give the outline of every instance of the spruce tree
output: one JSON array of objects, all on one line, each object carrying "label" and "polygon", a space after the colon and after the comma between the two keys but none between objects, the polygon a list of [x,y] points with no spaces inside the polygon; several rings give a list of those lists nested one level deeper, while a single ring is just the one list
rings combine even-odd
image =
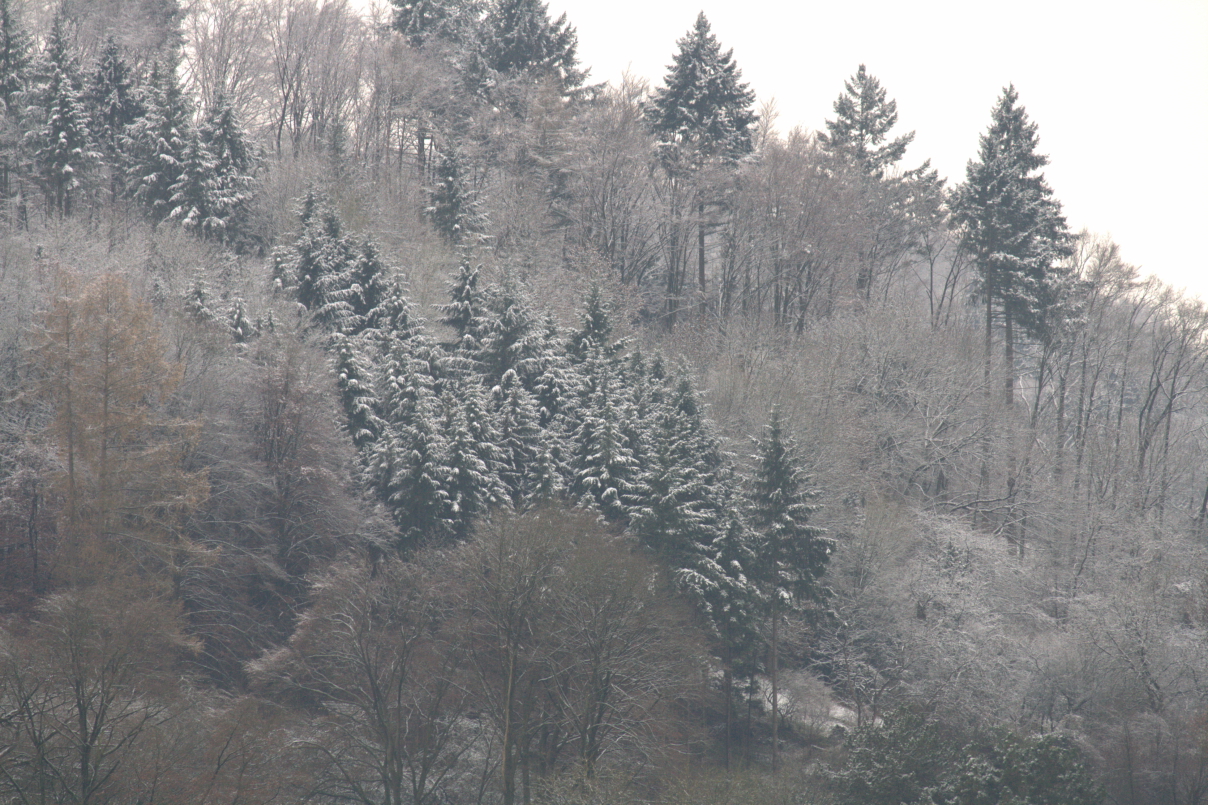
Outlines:
[{"label": "spruce tree", "polygon": [[555,21],[550,20],[546,4],[538,0],[496,0],[490,7],[483,23],[482,59],[489,75],[504,79],[552,79],[562,93],[567,94],[581,86],[587,73],[579,69],[577,59],[577,34],[564,13]]},{"label": "spruce tree", "polygon": [[106,41],[90,80],[86,95],[94,132],[110,174],[111,193],[116,198],[122,191],[122,175],[127,129],[145,112],[136,94],[134,69],[123,56],[122,50],[111,35]]},{"label": "spruce tree", "polygon": [[757,443],[756,463],[751,492],[751,524],[758,534],[759,566],[755,569],[767,596],[771,625],[771,656],[773,756],[773,771],[778,767],[778,700],[779,622],[787,607],[810,601],[817,602],[824,600],[826,593],[820,582],[834,545],[821,529],[809,524],[809,518],[816,508],[813,502],[817,493],[808,487],[806,478],[800,467],[795,446],[782,425],[779,412],[774,410],[770,421]]},{"label": "spruce tree", "polygon": [[985,357],[988,382],[995,309],[1002,313],[1006,358],[1005,398],[1009,406],[1013,401],[1014,375],[1014,325],[1019,324],[1031,335],[1039,330],[1046,308],[1054,303],[1055,283],[1051,275],[1057,262],[1072,252],[1071,239],[1060,206],[1040,169],[1048,163],[1048,157],[1038,153],[1037,125],[1030,121],[1013,85],[1005,88],[993,110],[990,128],[981,136],[978,159],[968,162],[966,181],[956,189],[951,202],[954,224],[962,229],[963,243],[979,271],[981,292],[986,306]]},{"label": "spruce tree", "polygon": [[898,121],[896,101],[887,98],[887,93],[878,80],[867,72],[865,65],[861,64],[856,74],[844,82],[844,91],[834,103],[835,120],[826,120],[827,133],[819,133],[819,141],[828,152],[850,162],[862,172],[877,179],[883,177],[886,170],[901,160],[907,148],[914,138],[914,131],[887,141],[889,133]]},{"label": "spruce tree", "polygon": [[338,390],[345,415],[345,429],[357,450],[363,452],[376,440],[383,430],[385,424],[378,415],[379,402],[373,384],[373,374],[369,357],[372,351],[364,339],[334,333],[331,348]]},{"label": "spruce tree", "polygon": [[46,195],[48,208],[53,215],[70,216],[76,192],[81,188],[85,170],[95,161],[87,112],[83,99],[79,68],[69,40],[64,12],[61,8],[54,18],[45,53],[47,79],[39,94],[45,122],[35,134],[36,142],[35,157]]},{"label": "spruce tree", "polygon": [[659,143],[660,162],[670,181],[667,231],[671,234],[666,269],[666,325],[673,325],[687,288],[688,232],[696,229],[697,283],[700,293],[706,292],[706,238],[710,224],[705,215],[717,198],[706,185],[704,169],[708,164],[730,165],[753,150],[752,127],[758,118],[751,109],[756,96],[741,79],[741,73],[732,59],[732,51],[723,52],[703,12],[699,13],[693,28],[677,42],[679,49],[664,81],[645,108],[645,115]]},{"label": "spruce tree", "polygon": [[470,38],[483,4],[478,0],[391,0],[394,7],[392,27],[406,38],[410,47],[421,48],[433,42],[460,43]]},{"label": "spruce tree", "polygon": [[27,74],[33,59],[33,39],[20,23],[16,12],[14,0],[0,0],[0,98],[5,116],[17,113],[15,106],[18,97],[25,89]]},{"label": "spruce tree", "polygon": [[752,128],[758,117],[751,110],[756,96],[741,79],[741,73],[732,59],[732,51],[723,52],[702,11],[691,30],[677,42],[679,49],[661,87],[657,89],[646,110],[646,115],[657,137],[664,143],[675,144],[702,157],[721,157],[732,160],[750,153],[753,147]]},{"label": "spruce tree", "polygon": [[345,233],[339,214],[322,195],[311,189],[304,198],[299,210],[301,228],[292,245],[280,248],[274,253],[275,274],[281,282],[292,288],[299,303],[308,310],[315,322],[332,330],[347,332],[357,332],[357,315],[358,289],[354,287],[353,272],[359,262],[353,240]]},{"label": "spruce tree", "polygon": [[202,235],[229,244],[239,244],[251,237],[250,224],[251,205],[256,192],[260,160],[238,118],[236,111],[224,95],[219,94],[198,130],[199,140],[212,161],[212,179],[206,194],[207,224]]},{"label": "spruce tree", "polygon": [[146,113],[130,127],[130,158],[127,169],[126,184],[128,190],[142,206],[147,216],[156,224],[164,220],[172,213],[173,188],[180,181],[192,132],[192,105],[177,79],[175,62],[170,60],[166,63],[154,63],[140,99]]},{"label": "spruce tree", "polygon": [[434,228],[449,245],[457,246],[482,230],[483,220],[477,195],[468,185],[460,157],[455,149],[449,147],[441,155],[436,172],[436,182],[429,192],[428,204],[424,211]]},{"label": "spruce tree", "polygon": [[221,229],[220,224],[211,216],[211,203],[217,180],[216,162],[198,133],[193,130],[188,133],[176,180],[169,186],[168,212],[166,218],[178,223],[188,232],[205,237]]}]

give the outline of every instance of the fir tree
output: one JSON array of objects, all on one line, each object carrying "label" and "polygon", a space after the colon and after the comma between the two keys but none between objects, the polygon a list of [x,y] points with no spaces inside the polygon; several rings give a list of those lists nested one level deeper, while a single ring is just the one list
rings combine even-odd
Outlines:
[{"label": "fir tree", "polygon": [[449,148],[442,153],[437,167],[435,184],[429,192],[429,200],[424,212],[442,238],[450,245],[457,246],[464,242],[468,236],[472,236],[482,231],[483,223],[477,194],[467,185],[465,173],[456,149]]},{"label": "fir tree", "polygon": [[954,223],[962,228],[965,246],[980,272],[981,291],[986,305],[986,368],[988,378],[995,307],[1003,314],[1006,357],[1006,398],[1009,405],[1013,400],[1014,372],[1014,324],[1020,324],[1029,334],[1038,332],[1046,308],[1054,303],[1054,293],[1059,284],[1051,281],[1054,264],[1071,253],[1071,241],[1061,209],[1040,169],[1048,163],[1048,157],[1038,153],[1037,125],[1030,121],[1013,85],[1006,87],[993,110],[990,128],[981,136],[978,160],[968,162],[966,181],[957,187],[951,202]]},{"label": "fir tree", "polygon": [[67,216],[71,215],[75,193],[81,186],[85,170],[95,161],[86,109],[83,100],[79,69],[68,38],[63,9],[54,18],[44,57],[49,78],[39,93],[45,116],[43,126],[34,133],[36,138],[35,156],[46,194],[48,207],[53,214]]},{"label": "fir tree", "polygon": [[757,117],[751,110],[756,95],[741,80],[741,74],[732,58],[732,51],[723,52],[702,11],[692,29],[678,41],[679,50],[664,80],[664,86],[658,88],[646,109],[646,115],[656,135],[662,142],[675,144],[706,158],[717,156],[735,160],[752,151],[752,129]]},{"label": "fir tree", "polygon": [[238,244],[250,237],[250,211],[257,187],[257,175],[260,161],[233,107],[224,95],[219,95],[198,130],[199,140],[212,161],[212,177],[206,195],[207,222],[202,235],[229,244]]},{"label": "fir tree", "polygon": [[196,131],[190,131],[187,136],[185,149],[182,153],[177,178],[170,184],[166,219],[178,222],[186,231],[204,237],[221,230],[221,226],[211,215],[211,202],[216,185],[216,162],[203,141]]},{"label": "fir tree", "polygon": [[792,442],[784,431],[778,411],[773,411],[772,417],[757,445],[756,464],[751,493],[751,523],[758,535],[758,556],[757,576],[765,589],[770,611],[771,627],[771,651],[773,755],[773,771],[778,766],[778,696],[779,622],[786,608],[808,601],[821,602],[828,594],[820,582],[834,544],[820,528],[809,525],[808,520],[817,507],[812,503],[817,494],[808,487]]},{"label": "fir tree", "polygon": [[446,447],[440,472],[443,482],[447,509],[442,526],[444,538],[454,540],[466,539],[476,517],[509,499],[498,473],[502,456],[493,419],[485,403],[483,390],[476,382],[470,381],[446,388],[441,397],[443,413],[441,431]]},{"label": "fir tree", "polygon": [[358,451],[365,451],[378,437],[386,425],[376,413],[380,405],[373,384],[373,375],[370,361],[367,356],[372,350],[364,340],[335,333],[331,347],[338,390],[345,415],[345,428]]},{"label": "fir tree", "polygon": [[568,491],[573,498],[600,511],[606,518],[615,523],[624,524],[630,512],[630,502],[639,465],[634,453],[634,446],[625,434],[625,425],[635,418],[626,398],[613,375],[613,370],[606,362],[595,360],[588,365],[587,370],[591,377],[575,424],[565,426],[570,435],[570,452],[567,470],[570,476]]},{"label": "fir tree", "polygon": [[377,244],[370,238],[366,237],[361,242],[350,272],[351,286],[354,292],[352,302],[354,321],[353,334],[377,327],[383,306],[393,292],[388,269],[383,261]]},{"label": "fir tree", "polygon": [[0,101],[3,105],[3,111],[6,116],[16,112],[15,100],[25,89],[27,74],[33,59],[33,40],[19,22],[14,5],[14,0],[0,0]]},{"label": "fir tree", "polygon": [[835,120],[826,120],[827,133],[819,133],[819,141],[828,152],[849,161],[865,174],[877,178],[883,177],[886,170],[900,161],[914,137],[914,131],[886,142],[891,130],[898,120],[896,101],[887,98],[887,93],[878,80],[867,72],[865,65],[861,64],[856,74],[844,82],[844,91],[834,103]]},{"label": "fir tree", "polygon": [[514,371],[509,370],[492,390],[492,405],[497,423],[498,443],[501,452],[499,474],[515,509],[524,509],[540,501],[549,499],[561,491],[562,483],[556,453],[556,434],[549,429],[542,427],[540,411],[534,397],[519,381]]},{"label": "fir tree", "polygon": [[555,21],[550,21],[546,4],[538,0],[496,0],[490,7],[483,24],[482,59],[489,74],[506,78],[549,78],[555,81],[560,91],[565,94],[581,86],[587,73],[577,68],[577,35],[564,14]]},{"label": "fir tree", "polygon": [[469,37],[481,11],[482,3],[477,0],[391,0],[395,8],[392,23],[394,29],[404,36],[413,48],[421,48],[433,42],[460,43]]},{"label": "fir tree", "polygon": [[246,304],[242,298],[236,297],[233,301],[227,317],[227,323],[233,339],[236,344],[246,344],[259,335],[260,329],[248,316]]},{"label": "fir tree", "polygon": [[172,211],[173,188],[181,180],[192,131],[192,106],[178,81],[174,62],[153,64],[147,85],[139,98],[147,112],[130,129],[131,154],[127,170],[127,187],[152,221],[158,223],[166,219]]},{"label": "fir tree", "polygon": [[333,330],[349,332],[357,331],[356,307],[358,291],[353,286],[353,272],[358,260],[352,239],[345,234],[340,216],[321,195],[311,189],[303,199],[299,212],[301,228],[293,244],[277,250],[274,256],[276,276],[293,289],[298,301],[311,315],[316,322]]},{"label": "fir tree", "polygon": [[106,41],[89,84],[86,95],[96,138],[102,149],[103,155],[111,170],[112,190],[115,197],[121,192],[120,179],[125,138],[128,128],[145,113],[136,94],[134,70],[123,57],[121,48],[111,35]]},{"label": "fir tree", "polygon": [[433,389],[433,381],[416,339],[395,341],[382,367],[381,396],[383,428],[370,450],[365,474],[369,485],[385,505],[399,529],[401,547],[412,547],[425,539],[446,534],[449,504],[445,472],[446,441],[440,426],[442,414],[440,402]]}]

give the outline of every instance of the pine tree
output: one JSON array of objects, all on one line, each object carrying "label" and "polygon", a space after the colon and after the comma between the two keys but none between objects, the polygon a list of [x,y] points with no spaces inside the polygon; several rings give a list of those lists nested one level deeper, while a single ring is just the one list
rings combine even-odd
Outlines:
[{"label": "pine tree", "polygon": [[582,85],[587,73],[578,69],[577,55],[577,35],[564,14],[555,21],[550,21],[546,4],[538,0],[496,0],[489,9],[483,24],[482,58],[489,75],[515,79],[553,79],[562,93],[567,94]]},{"label": "pine tree", "polygon": [[704,158],[718,157],[733,160],[750,153],[753,147],[752,127],[758,118],[751,110],[756,95],[741,80],[741,73],[732,59],[732,51],[723,52],[703,12],[698,15],[693,28],[677,42],[679,49],[661,87],[657,89],[645,112],[656,135],[664,143],[675,144]]},{"label": "pine tree", "polygon": [[87,89],[86,97],[97,141],[101,147],[102,155],[110,170],[112,192],[115,197],[122,192],[121,179],[126,130],[145,112],[136,94],[134,70],[123,57],[121,48],[111,35],[106,41]]},{"label": "pine tree", "polygon": [[3,105],[3,113],[7,116],[16,112],[15,105],[16,98],[24,91],[27,78],[27,74],[33,59],[33,40],[25,29],[21,26],[14,8],[14,0],[0,0],[0,101]]},{"label": "pine tree", "polygon": [[211,184],[206,194],[207,220],[203,235],[228,244],[238,244],[251,237],[250,222],[251,204],[255,197],[260,160],[238,118],[236,111],[224,95],[219,95],[198,130],[198,137],[213,162]]},{"label": "pine tree", "polygon": [[79,68],[68,38],[63,9],[54,18],[44,57],[49,78],[39,93],[45,114],[43,126],[35,132],[36,142],[35,155],[50,211],[59,216],[71,216],[74,196],[82,184],[85,170],[95,161],[86,109],[83,101]]},{"label": "pine tree", "polygon": [[179,82],[174,61],[153,64],[147,84],[139,100],[147,111],[130,129],[130,161],[127,168],[127,189],[143,207],[148,217],[155,223],[165,220],[172,211],[173,188],[180,179],[190,143],[193,109]]},{"label": "pine tree", "polygon": [[819,580],[825,569],[834,544],[820,528],[809,525],[808,520],[816,508],[813,501],[817,493],[808,487],[793,442],[784,431],[778,411],[774,410],[770,421],[757,443],[756,464],[751,493],[751,524],[759,536],[757,577],[765,588],[770,611],[771,627],[771,651],[773,754],[773,771],[778,766],[778,692],[779,622],[786,608],[804,602],[825,600],[826,592]]},{"label": "pine tree", "polygon": [[1056,285],[1050,278],[1055,263],[1072,252],[1071,240],[1062,211],[1040,169],[1048,163],[1048,157],[1038,153],[1037,125],[1030,121],[1013,85],[1005,88],[993,111],[990,128],[981,136],[978,160],[968,162],[966,182],[956,188],[951,204],[954,224],[962,228],[965,246],[979,270],[982,295],[986,305],[985,360],[988,386],[995,307],[1000,310],[1004,323],[1004,341],[1007,360],[1005,388],[1008,406],[1013,402],[1014,374],[1014,324],[1019,324],[1031,335],[1039,329],[1046,307],[1054,303],[1053,295]]},{"label": "pine tree", "polygon": [[752,128],[758,117],[751,110],[756,95],[741,80],[741,74],[732,58],[732,51],[723,52],[703,12],[699,13],[693,28],[677,42],[679,49],[664,81],[645,108],[645,115],[660,144],[660,162],[670,181],[667,231],[671,235],[666,252],[666,325],[673,325],[687,288],[688,232],[696,230],[697,284],[701,293],[707,291],[706,241],[709,225],[705,214],[716,199],[704,184],[703,169],[710,164],[730,165],[753,150]]},{"label": "pine tree", "polygon": [[248,316],[246,304],[242,298],[236,297],[233,301],[227,317],[227,323],[233,339],[236,344],[246,344],[259,335],[260,329]]},{"label": "pine tree", "polygon": [[372,348],[362,339],[335,333],[331,347],[338,390],[345,415],[345,428],[358,451],[365,451],[378,437],[386,425],[376,413],[380,405],[373,384],[373,374],[368,356]]},{"label": "pine tree", "polygon": [[441,155],[436,172],[436,183],[429,192],[428,204],[423,211],[442,238],[452,246],[460,245],[469,237],[482,231],[483,223],[478,196],[467,184],[464,169],[457,151],[449,147]]},{"label": "pine tree", "polygon": [[886,170],[900,161],[914,137],[913,131],[887,142],[889,133],[898,120],[896,101],[887,98],[887,93],[878,80],[867,72],[865,65],[861,64],[856,74],[844,82],[844,91],[834,103],[835,120],[826,120],[827,133],[819,133],[819,141],[828,152],[849,161],[863,173],[876,178],[883,177]]},{"label": "pine tree", "polygon": [[376,243],[367,236],[362,240],[350,273],[351,286],[354,292],[352,302],[354,321],[352,334],[377,327],[383,306],[393,292],[388,268],[382,260],[380,251]]}]

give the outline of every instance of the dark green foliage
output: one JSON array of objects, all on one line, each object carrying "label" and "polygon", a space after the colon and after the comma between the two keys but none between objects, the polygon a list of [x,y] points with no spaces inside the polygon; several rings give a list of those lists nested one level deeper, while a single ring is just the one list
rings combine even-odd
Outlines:
[{"label": "dark green foliage", "polygon": [[842,805],[910,805],[933,802],[932,794],[939,790],[960,756],[960,746],[945,734],[938,723],[911,712],[887,714],[880,725],[863,727],[854,733],[847,743],[849,753],[847,763],[836,775]]},{"label": "dark green foliage", "polygon": [[971,752],[966,748],[966,756],[934,796],[935,801],[944,805],[1097,805],[1103,801],[1103,791],[1092,778],[1082,753],[1067,734],[1053,734],[1037,737],[1021,737],[1009,732],[1000,732],[983,750]]},{"label": "dark green foliage", "polygon": [[533,80],[548,79],[554,81],[561,92],[567,93],[581,86],[587,75],[577,67],[577,35],[564,14],[555,21],[550,20],[546,4],[538,0],[496,0],[489,9],[483,24],[482,58],[489,78]]},{"label": "dark green foliage", "polygon": [[1062,211],[1041,171],[1049,159],[1038,152],[1037,125],[1029,120],[1013,86],[1006,87],[993,110],[990,128],[981,137],[978,159],[968,163],[966,181],[956,189],[951,203],[954,223],[964,228],[965,245],[979,269],[983,295],[1000,305],[1006,314],[1032,332],[1037,329],[1042,311],[1053,301],[1050,273],[1055,262],[1071,253],[1070,238]]},{"label": "dark green foliage", "polygon": [[1086,805],[1096,805],[1103,801],[1103,791],[1092,778],[1083,755],[1069,735],[1020,736],[1003,730],[968,741],[946,731],[939,722],[905,711],[887,714],[880,724],[859,728],[848,741],[849,760],[835,776],[842,805]]},{"label": "dark green foliage", "polygon": [[44,113],[42,126],[34,132],[36,143],[34,153],[49,209],[54,215],[70,216],[76,192],[81,188],[85,172],[95,161],[87,111],[83,100],[79,67],[67,34],[67,23],[61,10],[55,17],[46,47],[45,57],[46,81],[38,90],[39,103]]},{"label": "dark green foliage", "polygon": [[377,439],[385,425],[377,414],[379,404],[373,384],[373,375],[367,356],[371,350],[364,340],[335,333],[333,337],[334,366],[337,387],[345,416],[344,426],[354,445],[359,451],[363,451]]},{"label": "dark green foliage", "polygon": [[393,28],[404,36],[412,47],[419,48],[434,42],[458,43],[463,42],[471,36],[482,6],[478,0],[391,0],[394,7]]},{"label": "dark green foliage", "polygon": [[128,190],[141,205],[150,220],[159,224],[173,213],[172,199],[179,184],[193,137],[192,124],[192,102],[185,94],[176,75],[176,65],[170,61],[166,63],[156,62],[152,67],[148,81],[139,100],[146,110],[144,115],[130,127],[130,150],[126,181]]},{"label": "dark green foliage", "polygon": [[251,206],[256,194],[261,161],[239,120],[237,112],[225,97],[220,95],[215,101],[199,128],[197,139],[209,162],[209,172],[204,197],[206,216],[201,233],[206,237],[240,248],[246,248],[253,235],[250,222]]},{"label": "dark green foliage", "polygon": [[88,87],[87,98],[97,140],[106,148],[106,157],[115,164],[125,132],[144,112],[135,89],[135,75],[133,69],[123,56],[121,48],[111,36],[106,42]]},{"label": "dark green foliage", "polygon": [[292,245],[278,249],[274,256],[276,274],[282,284],[292,288],[299,303],[307,309],[317,323],[334,330],[350,332],[356,331],[356,309],[359,294],[353,283],[353,271],[358,262],[358,256],[352,240],[343,230],[343,224],[336,210],[317,191],[311,190],[303,200],[299,212],[301,228]]},{"label": "dark green foliage", "polygon": [[835,544],[822,529],[808,524],[808,520],[817,507],[813,502],[818,494],[809,487],[793,442],[785,430],[778,411],[773,411],[771,419],[757,443],[756,463],[751,492],[751,524],[758,534],[759,576],[767,587],[774,606],[789,602],[822,601],[827,592],[819,583]]},{"label": "dark green foliage", "polygon": [[482,231],[484,227],[477,193],[468,185],[466,174],[457,151],[453,149],[448,149],[442,153],[437,167],[435,184],[429,192],[429,202],[424,212],[442,238],[451,245],[456,246]]},{"label": "dark green foliage", "polygon": [[878,178],[899,161],[914,138],[914,131],[886,142],[890,131],[898,120],[896,101],[887,98],[886,91],[875,77],[867,73],[865,65],[861,64],[856,74],[844,82],[845,91],[835,102],[833,108],[837,119],[826,121],[827,133],[819,133],[819,140],[827,151],[849,162],[862,172]]},{"label": "dark green foliage", "polygon": [[758,118],[751,110],[756,95],[741,80],[741,74],[732,58],[732,50],[723,53],[702,11],[691,30],[677,43],[679,48],[662,87],[658,88],[645,112],[657,137],[663,142],[677,145],[706,157],[738,158],[751,152],[753,146],[751,128]]},{"label": "dark green foliage", "polygon": [[5,115],[15,112],[14,100],[25,88],[27,73],[33,58],[33,42],[29,34],[21,25],[14,8],[14,0],[0,0],[0,97]]}]

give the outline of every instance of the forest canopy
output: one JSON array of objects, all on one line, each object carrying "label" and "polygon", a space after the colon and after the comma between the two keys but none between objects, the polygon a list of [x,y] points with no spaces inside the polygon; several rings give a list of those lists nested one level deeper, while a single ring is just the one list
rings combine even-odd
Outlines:
[{"label": "forest canopy", "polygon": [[778,131],[705,13],[686,21],[661,83],[593,84],[573,23],[536,0],[397,0],[369,15],[343,0],[109,0],[97,3],[0,1],[0,801],[50,803],[783,803],[1197,803],[1208,797],[1208,460],[1208,310],[1127,264],[1109,237],[1071,230],[1044,175],[1043,128],[1013,85],[986,101],[986,127],[963,180],[950,184],[911,151],[891,92],[866,64],[840,77],[824,131]]}]

